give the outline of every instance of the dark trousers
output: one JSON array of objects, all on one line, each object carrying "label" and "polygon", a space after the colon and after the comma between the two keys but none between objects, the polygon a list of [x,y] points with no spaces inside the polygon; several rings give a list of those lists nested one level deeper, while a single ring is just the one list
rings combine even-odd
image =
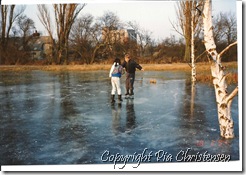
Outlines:
[{"label": "dark trousers", "polygon": [[135,73],[126,73],[126,80],[125,85],[126,89],[126,93],[129,94],[133,95],[133,91],[134,87],[133,88],[135,77]]}]

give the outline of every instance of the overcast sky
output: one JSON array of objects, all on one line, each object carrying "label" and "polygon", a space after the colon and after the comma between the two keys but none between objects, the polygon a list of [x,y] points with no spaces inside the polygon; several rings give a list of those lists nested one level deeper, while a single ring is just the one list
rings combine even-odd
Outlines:
[{"label": "overcast sky", "polygon": [[[152,36],[155,40],[160,41],[169,36],[174,35],[180,37],[173,29],[169,21],[176,22],[176,7],[177,1],[115,1],[95,1],[91,0],[89,1],[82,1],[87,3],[86,7],[81,11],[80,15],[87,14],[91,14],[96,18],[102,16],[106,11],[110,11],[115,13],[119,17],[122,22],[135,21],[139,24],[139,26],[151,32],[152,32]],[[44,28],[40,23],[37,17],[38,12],[35,4],[40,3],[40,1],[35,0],[29,1],[31,0],[3,0],[3,3],[9,3],[16,2],[16,4],[20,4],[20,2],[26,4],[26,8],[25,12],[27,16],[34,20],[38,31],[44,34],[46,33]],[[236,13],[236,0],[212,0],[213,16],[221,12],[231,12]],[[72,2],[83,2],[74,0],[76,1],[71,0],[67,1],[63,0],[43,0],[41,4],[61,3]]]}]

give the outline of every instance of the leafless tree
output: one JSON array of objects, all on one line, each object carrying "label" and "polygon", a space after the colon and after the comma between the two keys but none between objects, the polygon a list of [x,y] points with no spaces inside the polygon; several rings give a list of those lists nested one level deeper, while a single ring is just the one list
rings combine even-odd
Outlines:
[{"label": "leafless tree", "polygon": [[[176,12],[178,19],[178,23],[171,23],[175,31],[185,38],[186,49],[185,50],[184,61],[188,63],[190,63],[191,59],[191,45],[192,39],[191,41],[192,35],[191,37],[192,32],[192,28],[191,27],[193,24],[194,34],[193,32],[194,37],[199,36],[201,29],[200,31],[202,19],[201,17],[203,8],[204,1],[202,0],[190,0],[192,1],[186,0],[182,0],[178,2],[177,3],[177,7]],[[192,25],[191,24],[192,21]]]},{"label": "leafless tree", "polygon": [[214,26],[213,31],[215,42],[222,42],[225,40],[227,45],[228,45],[236,41],[237,39],[237,23],[235,14],[231,12],[220,12],[213,20]]},{"label": "leafless tree", "polygon": [[33,20],[29,18],[25,15],[22,15],[18,17],[17,24],[21,31],[21,35],[23,36],[27,36],[31,34],[33,30],[34,28],[35,30],[35,24]]},{"label": "leafless tree", "polygon": [[[88,14],[82,16],[77,20],[72,28],[71,35],[71,40],[72,50],[77,53],[77,54],[85,63],[90,64],[94,62],[96,58],[105,59],[111,58],[117,56],[122,50],[122,44],[121,39],[123,39],[119,36],[122,26],[122,25],[118,16],[112,12],[106,11],[102,16],[95,20],[92,15]],[[120,51],[117,49],[120,48]]]},{"label": "leafless tree", "polygon": [[[184,38],[185,40],[185,48],[184,61],[188,63],[191,67],[191,78],[192,82],[196,82],[196,75],[195,54],[195,37],[199,35],[201,30],[198,29],[201,27],[202,17],[201,19],[204,1],[198,0],[182,0],[177,3],[177,14],[179,22],[176,26],[173,25],[174,29],[179,32]],[[180,27],[182,31],[183,32],[178,31],[178,27]]]},{"label": "leafless tree", "polygon": [[76,20],[71,30],[71,35],[70,39],[71,49],[73,51],[80,56],[81,59],[84,60],[85,63],[90,64],[92,60],[93,56],[93,44],[94,40],[93,33],[93,25],[94,17],[90,14],[86,14]]},{"label": "leafless tree", "polygon": [[115,13],[110,11],[106,11],[102,16],[98,18],[98,22],[102,27],[106,27],[113,30],[113,29],[117,29],[122,27],[122,24],[119,18]]},{"label": "leafless tree", "polygon": [[128,24],[128,26],[134,30],[135,30],[136,34],[137,34],[137,38],[136,39],[138,43],[140,52],[140,56],[144,56],[145,51],[148,46],[151,46],[152,41],[151,36],[152,32],[141,28],[139,24],[135,21],[133,22],[129,21]]},{"label": "leafless tree", "polygon": [[26,50],[27,43],[30,38],[31,34],[32,36],[33,29],[35,29],[35,24],[33,20],[29,18],[25,15],[22,15],[18,17],[17,23],[18,27],[20,30],[20,36],[22,39],[23,50]]},{"label": "leafless tree", "polygon": [[[42,24],[43,24],[53,41],[53,48],[54,50],[53,55],[52,62],[58,64],[67,64],[68,62],[68,40],[72,26],[73,25],[76,18],[79,14],[81,10],[85,7],[86,4],[55,4],[52,6],[54,12],[53,16],[51,15],[47,6],[45,5],[38,5],[39,16],[38,16]],[[56,32],[54,36],[52,25],[52,22],[54,22],[55,26],[55,30]],[[57,37],[57,42],[55,42],[55,37]],[[53,17],[54,21],[50,20],[53,19],[50,17]]]},{"label": "leafless tree", "polygon": [[101,27],[102,34],[101,39],[102,37],[102,44],[100,48],[104,48],[103,54],[105,55],[106,53],[106,57],[113,57],[117,56],[117,53],[118,51],[123,49],[122,44],[123,44],[122,39],[125,37],[121,36],[122,34],[123,24],[120,20],[118,16],[114,13],[110,11],[106,11],[103,15],[103,16],[98,18],[97,22],[97,26],[100,27]]},{"label": "leafless tree", "polygon": [[24,12],[25,8],[25,6],[21,6],[21,7],[17,9],[15,5],[1,5],[1,9],[0,13],[1,17],[1,35],[0,52],[1,50],[0,59],[0,64],[4,64],[7,58],[6,56],[6,52],[8,48],[8,44],[10,35],[11,28],[12,28],[14,23],[20,15]]}]

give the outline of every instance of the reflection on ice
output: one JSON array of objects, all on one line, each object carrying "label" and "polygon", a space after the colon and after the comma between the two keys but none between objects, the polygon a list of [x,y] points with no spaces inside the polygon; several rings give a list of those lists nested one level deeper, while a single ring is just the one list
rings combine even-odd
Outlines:
[{"label": "reflection on ice", "polygon": [[[111,86],[108,77],[108,72],[104,71],[92,72],[61,72],[57,73],[37,71],[23,73],[16,82],[11,72],[0,72],[1,77],[0,92],[0,119],[1,123],[0,128],[0,165],[13,164],[67,164],[106,163],[101,161],[101,155],[106,149],[112,153],[129,154],[136,152],[141,152],[146,148],[151,151],[163,150],[173,155],[177,154],[180,150],[190,148],[200,152],[207,151],[211,154],[230,154],[233,160],[239,160],[239,145],[238,118],[234,117],[236,138],[229,140],[221,139],[219,135],[217,113],[213,87],[205,84],[192,85],[189,80],[189,75],[176,72],[137,72],[136,78],[135,87],[135,99],[123,100],[122,104],[111,105],[110,100]],[[238,102],[235,98],[232,105],[232,116],[238,116]],[[153,77],[157,80],[157,84],[150,84],[149,80]],[[122,90],[124,94],[124,75],[122,80]]]}]

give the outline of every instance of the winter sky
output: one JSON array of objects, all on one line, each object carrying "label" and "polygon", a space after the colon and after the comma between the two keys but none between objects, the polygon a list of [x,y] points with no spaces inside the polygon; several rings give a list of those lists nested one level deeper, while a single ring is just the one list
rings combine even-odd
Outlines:
[{"label": "winter sky", "polygon": [[[80,15],[88,14],[88,13],[92,15],[96,18],[101,16],[107,11],[114,12],[119,18],[122,22],[126,22],[130,21],[138,23],[140,27],[152,33],[151,37],[158,41],[160,41],[174,34],[177,38],[182,37],[176,32],[175,32],[171,24],[177,22],[176,15],[177,0],[175,1],[166,0],[160,1],[121,1],[117,0],[111,1],[96,1],[92,0],[88,1],[71,0],[67,1],[63,0],[41,0],[42,4],[61,3],[71,2],[84,3],[88,3],[81,12]],[[34,20],[37,30],[45,35],[46,32],[39,20],[37,16],[38,12],[36,6],[41,1],[33,0],[21,0],[23,1],[15,0],[2,0],[3,2],[8,4],[12,3],[19,4],[26,4],[26,8],[25,13],[28,17]],[[221,12],[228,12],[237,13],[236,0],[212,0],[213,15],[217,16],[216,15]]]}]

